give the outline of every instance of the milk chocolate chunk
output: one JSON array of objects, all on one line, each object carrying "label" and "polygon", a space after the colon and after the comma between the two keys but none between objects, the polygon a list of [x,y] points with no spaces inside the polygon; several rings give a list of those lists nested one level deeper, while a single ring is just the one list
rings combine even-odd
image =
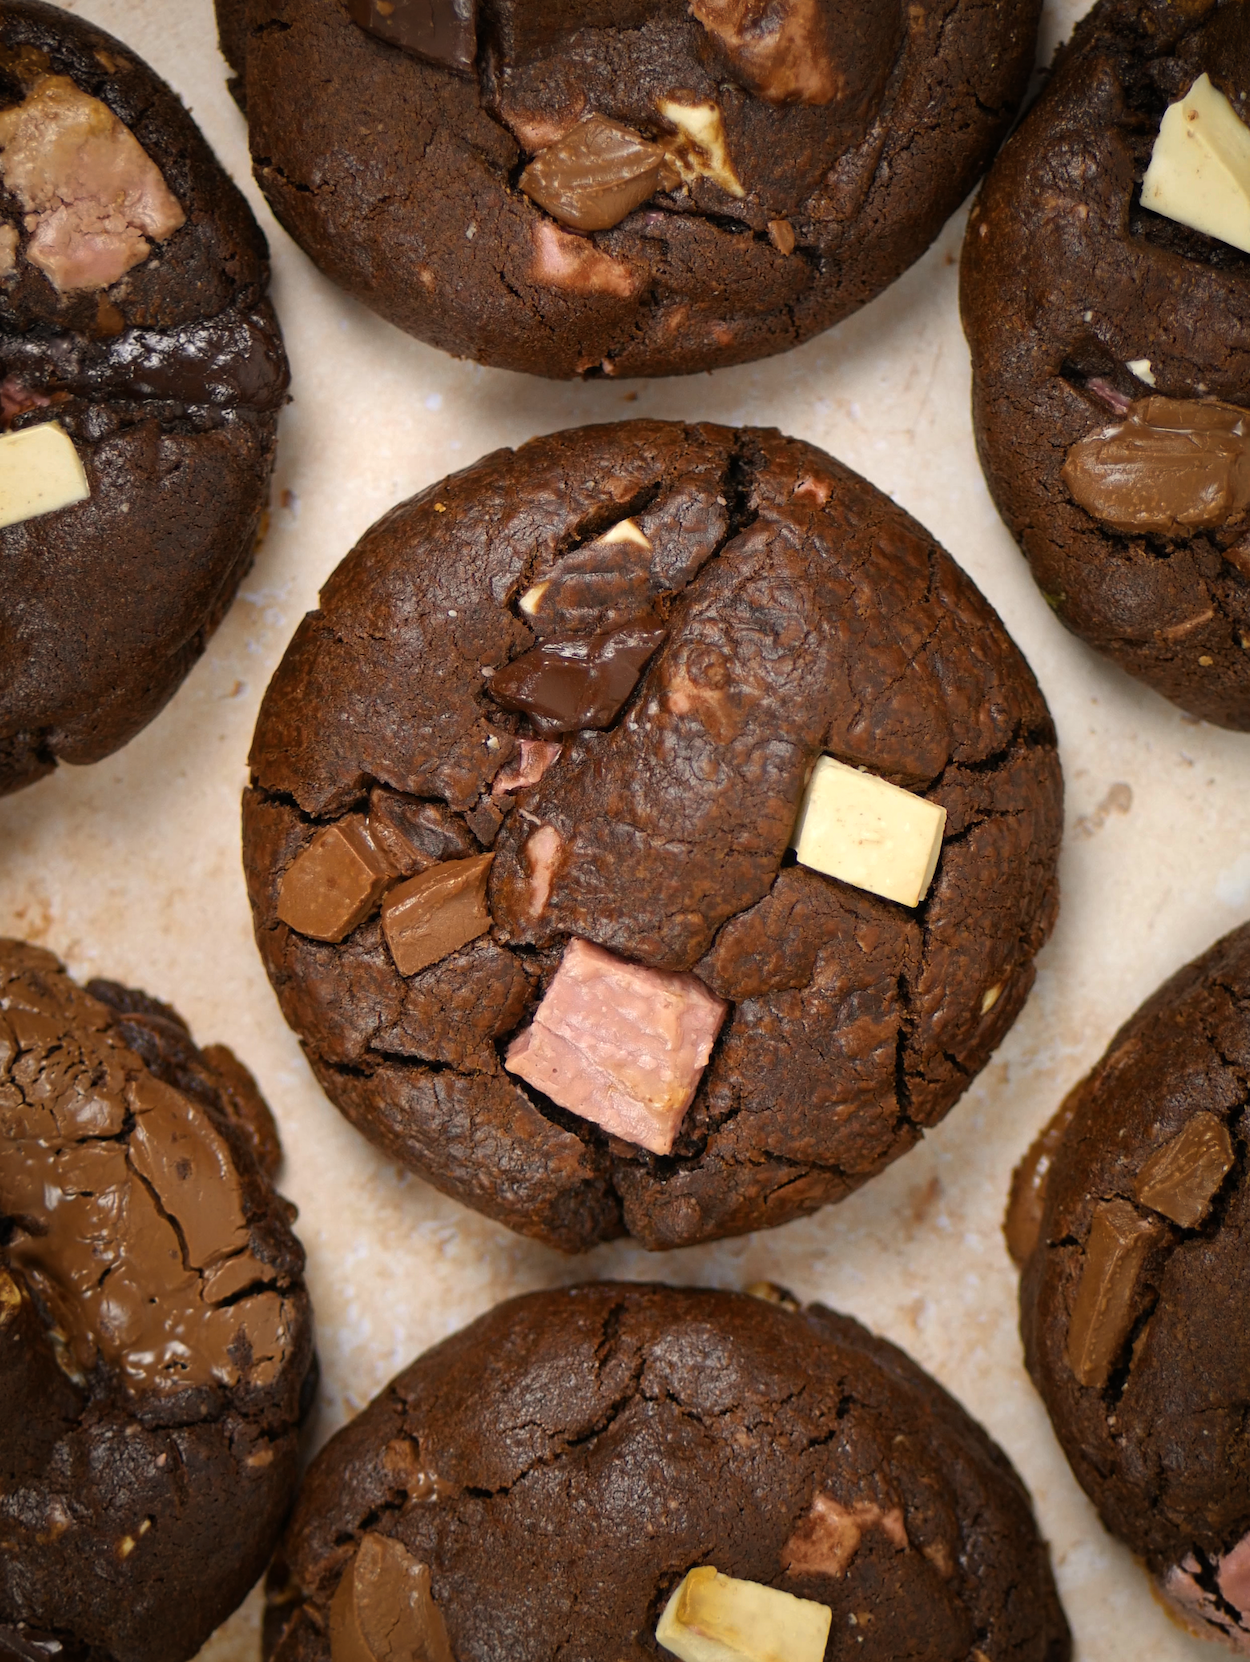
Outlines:
[{"label": "milk chocolate chunk", "polygon": [[646,664],[665,638],[666,630],[642,623],[580,639],[550,641],[512,661],[487,682],[489,693],[502,707],[527,713],[537,733],[545,735],[608,727],[631,695]]},{"label": "milk chocolate chunk", "polygon": [[1165,1225],[1143,1217],[1128,1200],[1101,1201],[1095,1209],[1086,1246],[1083,1269],[1069,1327],[1067,1353],[1072,1370],[1081,1384],[1101,1389],[1106,1383],[1137,1317],[1137,1282],[1150,1251],[1165,1237]]},{"label": "milk chocolate chunk", "polygon": [[25,258],[42,270],[59,292],[108,288],[152,252],[148,239],[164,240],[185,223],[185,212],[168,189],[159,170],[129,130],[105,104],[83,92],[67,76],[51,75],[41,78],[21,104],[0,113],[0,171],[6,188],[22,202],[30,235]]},{"label": "milk chocolate chunk", "polygon": [[476,0],[350,0],[350,14],[353,21],[368,32],[396,47],[431,62],[465,72],[473,71],[476,52]]},{"label": "milk chocolate chunk", "polygon": [[278,918],[300,933],[327,942],[340,942],[371,914],[397,870],[386,853],[374,843],[365,818],[357,813],[319,832],[283,875],[277,908]]},{"label": "milk chocolate chunk", "polygon": [[1008,1208],[1004,1223],[1004,1233],[1010,1256],[1021,1269],[1032,1255],[1039,1238],[1049,1175],[1077,1106],[1076,1097],[1069,1096],[1033,1143],[1013,1172]]},{"label": "milk chocolate chunk", "polygon": [[393,959],[402,976],[410,976],[445,957],[485,933],[492,923],[485,899],[487,877],[494,855],[487,853],[434,866],[392,889],[383,907],[382,928]]},{"label": "milk chocolate chunk", "polygon": [[330,1607],[330,1662],[455,1662],[444,1619],[433,1598],[429,1566],[418,1562],[398,1540],[371,1532],[364,1535],[354,1557],[341,1577]]},{"label": "milk chocolate chunk", "polygon": [[644,139],[638,132],[599,114],[591,114],[555,143],[542,150],[524,171],[519,182],[521,190],[562,224],[584,231],[611,229],[662,187],[673,188],[680,180],[662,147]]},{"label": "milk chocolate chunk", "polygon": [[1195,1228],[1207,1216],[1211,1202],[1235,1160],[1227,1127],[1214,1115],[1205,1111],[1196,1114],[1179,1134],[1152,1154],[1140,1171],[1133,1191],[1138,1201],[1184,1228]]},{"label": "milk chocolate chunk", "polygon": [[1060,476],[1078,504],[1105,524],[1127,533],[1154,532],[1172,534],[1221,526],[1250,504],[1250,411],[1215,401],[1181,400],[1154,396],[1132,402],[1125,420],[1108,426],[1079,441],[1070,450]]}]

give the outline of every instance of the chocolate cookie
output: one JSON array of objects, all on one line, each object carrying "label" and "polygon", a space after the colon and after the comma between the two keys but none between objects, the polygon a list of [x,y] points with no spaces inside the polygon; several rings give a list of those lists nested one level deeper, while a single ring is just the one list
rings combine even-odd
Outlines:
[{"label": "chocolate cookie", "polygon": [[1040,0],[942,0],[920,7],[893,0],[774,0],[766,6],[719,0],[216,0],[222,44],[247,114],[256,175],[279,220],[324,272],[395,325],[446,350],[490,364],[554,377],[690,373],[786,351],[865,304],[922,254],[984,168],[1010,124],[1032,67]]},{"label": "chocolate cookie", "polygon": [[1250,1281],[1250,1191],[1245,1146],[1250,1128],[1250,924],[1231,934],[1165,984],[1119,1031],[1102,1061],[1072,1093],[1016,1174],[1007,1229],[1012,1254],[1022,1266],[1021,1325],[1027,1362],[1071,1466],[1109,1529],[1139,1554],[1187,1625],[1250,1656],[1250,1460],[1243,1434],[1250,1403],[1245,1289]]},{"label": "chocolate cookie", "polygon": [[[732,1293],[601,1283],[522,1296],[497,1307],[414,1362],[317,1456],[270,1575],[264,1655],[275,1662],[417,1662],[452,1655],[459,1662],[552,1662],[563,1656],[617,1662],[667,1655],[653,1635],[672,1592],[698,1567],[796,1596],[832,1612],[832,1634],[815,1658],[923,1656],[927,1662],[1066,1662],[1070,1640],[1025,1489],[1005,1456],[962,1408],[900,1351],[834,1311]],[[391,1650],[370,1646],[368,1632],[390,1608]],[[765,1653],[798,1662],[798,1652],[776,1645]]]},{"label": "chocolate cookie", "polygon": [[303,1283],[303,1253],[289,1226],[294,1213],[270,1183],[280,1154],[272,1119],[248,1072],[224,1046],[199,1051],[177,1013],[144,995],[101,980],[79,989],[49,952],[5,940],[0,955],[0,1657],[39,1662],[178,1662],[191,1656],[246,1595],[268,1560],[292,1499],[298,1475],[298,1424],[315,1388],[310,1307]]},{"label": "chocolate cookie", "polygon": [[244,811],[244,856],[258,944],[281,1004],[328,1096],[377,1145],[468,1205],[567,1251],[627,1232],[667,1248],[784,1222],[842,1198],[918,1140],[956,1101],[1021,1010],[1054,916],[1062,783],[1049,714],[1026,664],[975,587],[918,524],[822,451],[772,432],[639,421],[560,433],[489,457],[388,513],[332,575],[270,684],[255,733]]},{"label": "chocolate cookie", "polygon": [[[1250,81],[1250,21],[1240,0],[1100,0],[1059,55],[1045,91],[997,160],[973,210],[963,254],[962,310],[973,361],[975,434],[990,489],[1050,605],[1069,629],[1182,707],[1218,725],[1250,730],[1250,274],[1250,256],[1224,239],[1240,233],[1225,214],[1193,212],[1211,193],[1203,178],[1203,133],[1212,125],[1216,144],[1250,145],[1245,100]],[[1176,221],[1176,213],[1221,229],[1219,236]]]},{"label": "chocolate cookie", "polygon": [[200,654],[250,563],[273,463],[277,412],[285,397],[288,367],[269,300],[267,250],[251,212],[173,93],[124,44],[60,8],[37,0],[0,0],[0,563],[0,793],[20,788],[64,762],[95,762],[127,742],[163,707]]}]

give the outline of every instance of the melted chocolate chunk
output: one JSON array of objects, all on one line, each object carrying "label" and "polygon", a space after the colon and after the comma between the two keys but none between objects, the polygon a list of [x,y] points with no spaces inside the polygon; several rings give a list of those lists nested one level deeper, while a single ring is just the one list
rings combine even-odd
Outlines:
[{"label": "melted chocolate chunk", "polygon": [[520,178],[520,189],[562,224],[584,231],[606,230],[616,226],[660,188],[675,188],[680,177],[663,148],[623,125],[595,113],[583,120],[562,138],[539,153]]},{"label": "melted chocolate chunk", "polygon": [[396,47],[433,63],[467,72],[473,69],[476,51],[476,0],[351,0],[350,11],[353,21],[368,32]]},{"label": "melted chocolate chunk", "polygon": [[632,693],[645,665],[664,640],[667,631],[641,619],[632,626],[586,638],[548,642],[511,662],[488,682],[489,693],[502,707],[527,714],[536,731],[543,735],[609,727]]},{"label": "melted chocolate chunk", "polygon": [[363,1537],[352,1564],[345,1571],[331,1603],[330,1630],[331,1662],[454,1662],[445,1623],[431,1592],[429,1566],[418,1562],[397,1539],[370,1532]]},{"label": "melted chocolate chunk", "polygon": [[1060,476],[1076,501],[1092,516],[1120,531],[1175,534],[1221,526],[1250,505],[1250,411],[1219,402],[1149,397],[1132,402],[1125,419],[1087,436],[1071,448]]},{"label": "melted chocolate chunk", "polygon": [[[48,338],[16,337],[0,340],[0,362],[14,402],[34,403],[65,394],[95,400],[159,400],[191,406],[245,406],[268,410],[282,406],[289,380],[286,364],[271,328],[262,317],[234,313],[167,332],[133,329],[103,342],[72,333]],[[16,389],[26,389],[28,396],[23,402]]]}]

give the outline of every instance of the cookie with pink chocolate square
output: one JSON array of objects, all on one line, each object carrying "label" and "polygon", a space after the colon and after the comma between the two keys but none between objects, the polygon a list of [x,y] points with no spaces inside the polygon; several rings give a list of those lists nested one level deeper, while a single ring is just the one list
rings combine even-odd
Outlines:
[{"label": "cookie with pink chocolate square", "polygon": [[1051,718],[1025,662],[969,579],[914,521],[830,456],[773,432],[639,421],[559,433],[489,457],[388,513],[333,574],[270,683],[255,733],[244,811],[245,861],[258,944],[283,1008],[328,1095],[369,1138],[442,1189],[520,1231],[572,1251],[627,1233],[653,1247],[677,1246],[784,1222],[848,1195],[947,1113],[1021,1010],[1055,912],[1061,785]]},{"label": "cookie with pink chocolate square", "polygon": [[215,0],[221,41],[248,124],[255,175],[280,221],[326,275],[397,326],[460,357],[555,377],[689,373],[787,351],[863,305],[918,259],[965,197],[1010,127],[1032,70],[1041,0],[949,0],[923,5],[894,0],[341,0]]},{"label": "cookie with pink chocolate square", "polygon": [[408,1365],[314,1460],[267,1583],[265,1662],[858,1662],[1070,1662],[1072,1644],[1026,1489],[1005,1455],[957,1402],[902,1352],[845,1316],[759,1283],[746,1293],[639,1284],[596,1283],[532,1293],[497,1306]]},{"label": "cookie with pink chocolate square", "polygon": [[96,762],[125,744],[157,714],[182,682],[230,603],[251,559],[268,491],[288,373],[281,337],[268,297],[267,245],[248,207],[178,98],[126,45],[63,8],[36,0],[0,0],[0,570],[0,795],[34,782],[58,764]]},{"label": "cookie with pink chocolate square", "polygon": [[1016,1171],[1006,1226],[1009,1247],[1022,1270],[1020,1305],[1025,1358],[1073,1470],[1107,1527],[1142,1559],[1167,1604],[1190,1630],[1250,1657],[1250,1463],[1243,1435],[1250,1404],[1245,1335],[1250,1264],[1250,1189],[1245,1168],[1250,1127],[1250,929],[1249,924],[1228,935],[1160,988],[1117,1033],[1101,1061],[1068,1097]]}]

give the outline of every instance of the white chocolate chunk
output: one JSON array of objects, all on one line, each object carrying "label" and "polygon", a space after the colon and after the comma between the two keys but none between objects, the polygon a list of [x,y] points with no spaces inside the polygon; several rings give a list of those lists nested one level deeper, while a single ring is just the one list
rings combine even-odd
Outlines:
[{"label": "white chocolate chunk", "polygon": [[937,866],[946,818],[945,809],[879,778],[822,755],[815,765],[797,820],[792,845],[801,864],[907,906],[916,906],[925,897]]},{"label": "white chocolate chunk", "polygon": [[0,528],[38,517],[90,498],[88,479],[72,440],[58,421],[49,421],[0,437]]},{"label": "white chocolate chunk", "polygon": [[1125,366],[1135,377],[1151,387],[1156,387],[1156,378],[1153,373],[1151,361],[1147,359],[1128,360]]},{"label": "white chocolate chunk", "polygon": [[686,104],[670,99],[659,99],[656,104],[661,116],[677,129],[681,137],[671,148],[673,159],[685,182],[690,185],[700,176],[709,178],[738,199],[746,194],[730,158],[721,111],[715,103]]},{"label": "white chocolate chunk", "polygon": [[537,611],[545,592],[550,586],[549,580],[533,586],[522,595],[518,603],[521,610],[528,615],[534,615]]},{"label": "white chocolate chunk", "polygon": [[832,1621],[831,1608],[770,1587],[725,1576],[711,1566],[692,1569],[672,1595],[655,1630],[658,1644],[685,1662],[822,1662]]},{"label": "white chocolate chunk", "polygon": [[1142,205],[1157,213],[1250,253],[1250,131],[1226,96],[1215,87],[1205,73],[1196,80],[1184,97],[1166,109],[1142,188]]},{"label": "white chocolate chunk", "polygon": [[652,544],[633,518],[626,518],[613,526],[594,541],[601,544],[609,545],[627,542],[648,552],[652,551]]}]

